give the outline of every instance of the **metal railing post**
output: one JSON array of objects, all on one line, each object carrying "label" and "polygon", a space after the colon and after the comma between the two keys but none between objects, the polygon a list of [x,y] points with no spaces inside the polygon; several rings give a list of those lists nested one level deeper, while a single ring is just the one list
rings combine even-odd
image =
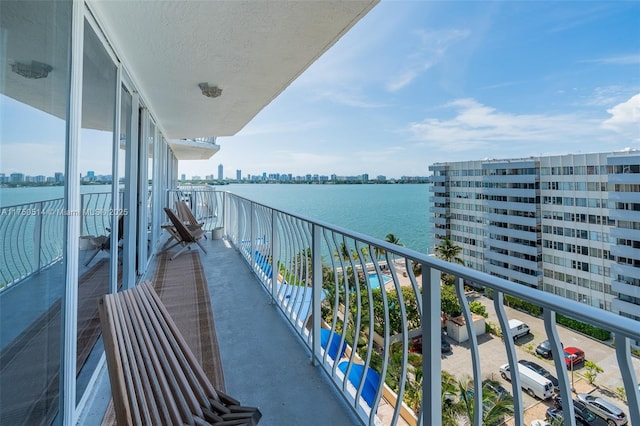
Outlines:
[{"label": "metal railing post", "polygon": [[473,419],[473,424],[477,426],[482,425],[483,415],[483,410],[476,407],[482,407],[482,400],[483,394],[482,389],[481,370],[478,349],[478,342],[468,301],[464,292],[464,280],[459,277],[455,277],[455,286],[456,294],[459,300],[465,322],[471,355],[471,361],[472,365],[474,389],[479,390],[473,393],[474,406]]},{"label": "metal railing post", "polygon": [[634,371],[631,357],[630,340],[622,335],[614,334],[616,357],[619,365],[626,367],[620,369],[627,398],[628,407],[632,408],[629,411],[630,424],[636,425],[640,424],[640,409],[633,409],[632,407],[640,407],[640,398],[638,395],[638,382],[634,378],[634,374],[630,372]]},{"label": "metal railing post", "polygon": [[36,212],[35,218],[33,238],[34,242],[33,246],[34,254],[34,265],[36,273],[40,271],[41,267],[41,254],[42,232],[42,215],[44,214],[43,209],[43,203],[39,201],[36,205],[35,213]]},{"label": "metal railing post", "polygon": [[313,276],[312,281],[312,354],[312,362],[314,366],[318,364],[318,360],[321,355],[321,308],[322,286],[322,274],[321,251],[321,230],[318,225],[312,224],[312,272]]},{"label": "metal railing post", "polygon": [[515,424],[524,424],[524,419],[523,415],[524,409],[524,403],[522,398],[519,369],[513,340],[510,334],[510,330],[506,313],[504,306],[504,295],[501,291],[494,294],[494,307],[503,335],[503,339],[505,346],[507,358],[510,368],[510,372],[514,405],[514,412]]},{"label": "metal railing post", "polygon": [[271,243],[272,263],[271,270],[271,280],[270,297],[271,295],[270,303],[275,303],[275,294],[279,278],[279,245],[277,227],[277,214],[275,210],[271,210],[271,218],[272,216],[271,225],[271,235],[270,239]]},{"label": "metal railing post", "polygon": [[440,286],[441,272],[435,268],[422,264],[422,300],[423,312],[421,320],[423,351],[422,365],[423,369],[422,402],[420,415],[422,419],[422,426],[428,426],[442,424],[442,384],[440,339],[442,318],[441,311],[441,290]]},{"label": "metal railing post", "polygon": [[249,218],[250,222],[249,235],[249,258],[250,264],[255,274],[256,264],[257,264],[254,253],[256,249],[255,246],[255,228],[254,224],[255,218],[254,216],[255,212],[254,207],[254,203],[250,201],[250,213]]}]

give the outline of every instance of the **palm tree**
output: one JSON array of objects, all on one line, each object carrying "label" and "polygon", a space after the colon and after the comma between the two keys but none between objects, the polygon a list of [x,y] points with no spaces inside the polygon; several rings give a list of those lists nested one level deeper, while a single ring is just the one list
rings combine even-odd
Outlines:
[{"label": "palm tree", "polygon": [[[463,264],[463,262],[459,255],[462,250],[460,246],[455,245],[448,237],[444,237],[441,241],[439,245],[435,247],[435,250],[437,257],[446,261],[449,262],[455,261],[456,263]],[[443,283],[451,285],[455,283],[455,277],[449,274],[443,273],[441,278]]]},{"label": "palm tree", "polygon": [[441,241],[439,245],[435,247],[435,250],[438,258],[442,259],[449,262],[455,261],[456,263],[463,264],[463,260],[459,256],[460,252],[463,251],[461,247],[454,244],[448,237],[444,237]]},{"label": "palm tree", "polygon": [[397,237],[392,233],[388,233],[385,238],[385,241],[399,246],[403,246],[403,244],[401,243],[399,238]]},{"label": "palm tree", "polygon": [[[514,410],[512,396],[506,393],[499,394],[492,390],[499,382],[488,379],[483,381],[482,386],[482,425],[488,425],[499,424],[505,416],[513,415]],[[468,424],[472,424],[475,410],[474,403],[474,398],[473,379],[467,376],[457,381],[457,388],[459,400],[459,409]]]},{"label": "palm tree", "polygon": [[[400,241],[394,234],[390,233],[388,233],[385,238],[385,241],[394,244],[401,246],[403,245]],[[374,246],[374,255],[375,255],[377,259],[385,255],[386,251],[385,250],[381,248],[376,246],[375,248]]]},{"label": "palm tree", "polygon": [[461,412],[461,406],[457,403],[456,398],[457,389],[455,377],[450,373],[443,370],[441,373],[441,387],[442,409],[442,426],[458,426],[458,417]]},{"label": "palm tree", "polygon": [[[347,262],[351,261],[350,260],[350,254],[349,250],[344,242],[341,242],[339,250],[333,255],[338,259],[342,259]],[[358,253],[355,249],[351,249],[351,257],[352,257],[354,261],[359,259]]]}]

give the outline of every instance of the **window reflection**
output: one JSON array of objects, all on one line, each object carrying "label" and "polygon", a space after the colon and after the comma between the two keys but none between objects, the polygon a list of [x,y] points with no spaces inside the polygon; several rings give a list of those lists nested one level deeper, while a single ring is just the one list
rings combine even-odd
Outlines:
[{"label": "window reflection", "polygon": [[155,126],[151,119],[149,119],[148,138],[148,149],[147,147],[148,157],[147,171],[148,177],[148,189],[147,212],[147,233],[148,237],[147,239],[148,243],[147,254],[148,258],[151,258],[153,250],[154,241],[153,222],[153,204],[152,200],[153,196],[153,176],[154,158]]},{"label": "window reflection", "polygon": [[112,190],[113,180],[112,166],[117,78],[116,68],[92,27],[85,21],[84,36],[82,114],[82,126],[78,154],[78,160],[82,213],[80,217],[79,269],[78,274],[77,367],[79,375],[77,382],[78,398],[82,396],[97,362],[101,346],[96,347],[100,333],[96,300],[101,295],[109,292],[110,284],[111,263],[117,254],[112,252],[112,242],[119,240],[114,231],[118,228],[118,217],[113,214]]},{"label": "window reflection", "polygon": [[63,247],[66,204],[64,198],[67,106],[69,89],[69,60],[71,17],[71,2],[0,1],[0,153],[0,284],[0,424],[49,424],[55,420],[60,400],[59,385],[61,338],[62,298],[65,280],[65,267]]}]

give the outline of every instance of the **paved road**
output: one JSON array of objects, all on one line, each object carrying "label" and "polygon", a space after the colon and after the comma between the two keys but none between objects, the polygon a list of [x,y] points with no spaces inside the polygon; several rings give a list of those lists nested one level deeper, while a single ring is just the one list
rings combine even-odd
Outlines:
[{"label": "paved road", "polygon": [[[558,325],[558,333],[565,347],[575,346],[584,350],[586,355],[586,359],[593,361],[605,370],[597,377],[596,382],[603,390],[595,389],[594,394],[606,393],[606,389],[613,390],[622,386],[622,382],[615,355],[615,351],[612,347]],[[553,373],[555,369],[553,362],[537,357],[531,353],[539,343],[547,339],[542,319],[532,317],[527,314],[510,308],[505,308],[509,319],[516,318],[528,324],[531,330],[531,334],[520,338],[516,343],[516,350],[518,359],[526,359],[535,361]],[[478,337],[482,377],[499,380],[506,389],[511,390],[511,383],[500,378],[499,367],[507,362],[506,351],[502,339],[486,334]],[[472,376],[471,357],[468,342],[456,343],[450,339],[452,346],[452,353],[443,355],[442,368],[459,377],[466,375]],[[493,307],[493,301],[478,294],[470,294],[469,300],[478,300],[485,305],[489,314],[487,321],[497,324],[498,320]],[[584,369],[581,365],[575,370],[574,382],[587,383],[583,380],[579,380]],[[525,407],[533,406],[538,402],[523,392]],[[628,412],[627,408],[622,400],[606,395],[608,399]],[[633,363],[636,374],[640,379],[640,360],[634,358]]]}]

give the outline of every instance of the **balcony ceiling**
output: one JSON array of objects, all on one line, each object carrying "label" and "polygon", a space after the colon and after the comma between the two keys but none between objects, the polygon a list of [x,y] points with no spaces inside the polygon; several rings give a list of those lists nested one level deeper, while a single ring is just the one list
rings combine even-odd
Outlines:
[{"label": "balcony ceiling", "polygon": [[[105,29],[110,42],[122,60],[148,106],[168,139],[234,135],[372,8],[380,0],[316,1],[93,1],[89,4],[98,21]],[[220,98],[203,97],[198,84],[204,82],[218,86],[223,90]]]}]

